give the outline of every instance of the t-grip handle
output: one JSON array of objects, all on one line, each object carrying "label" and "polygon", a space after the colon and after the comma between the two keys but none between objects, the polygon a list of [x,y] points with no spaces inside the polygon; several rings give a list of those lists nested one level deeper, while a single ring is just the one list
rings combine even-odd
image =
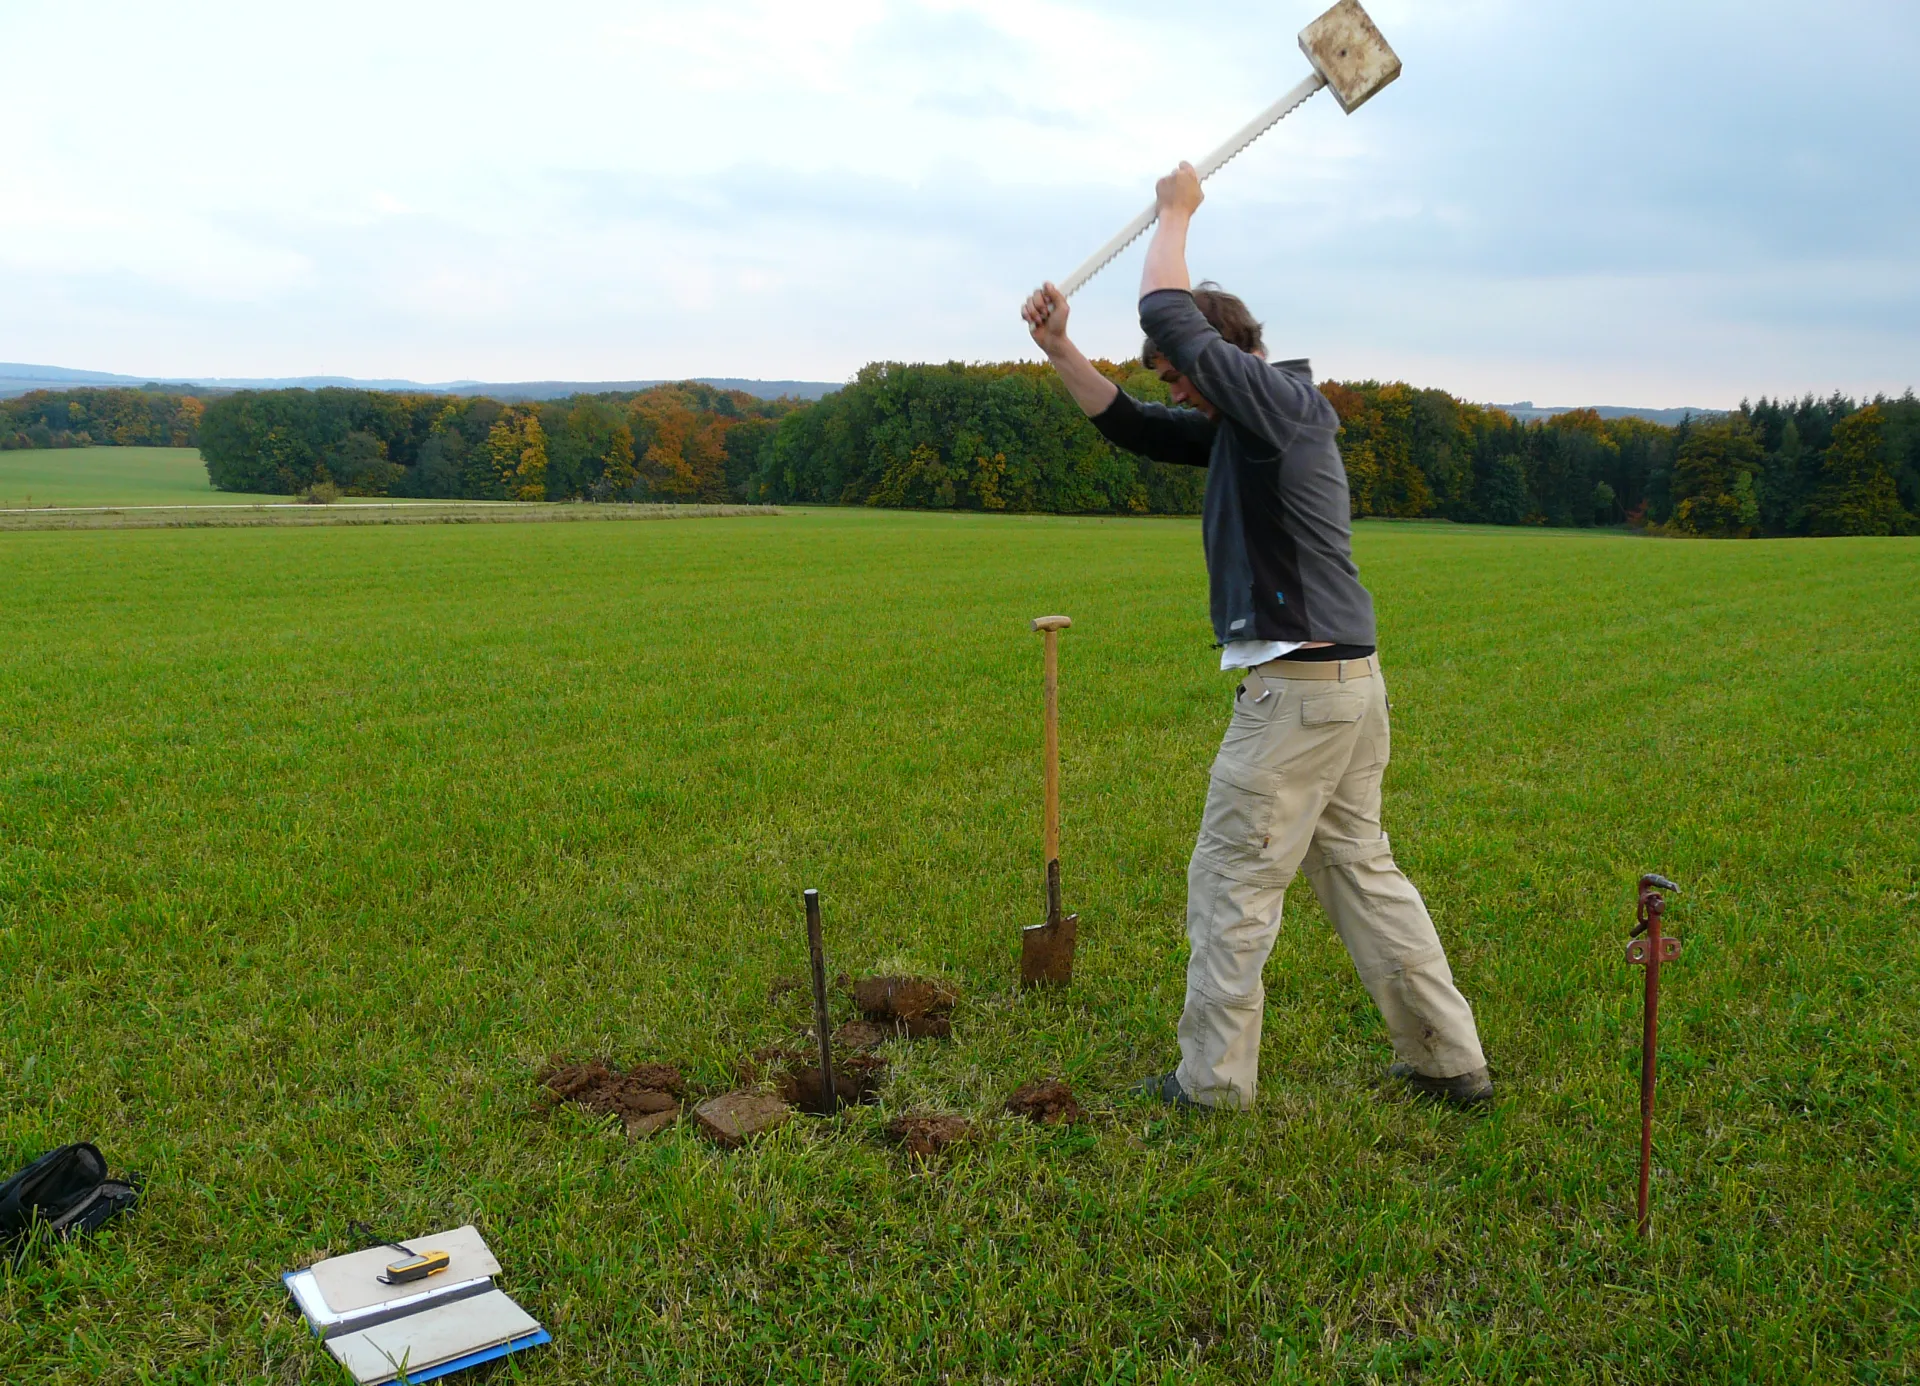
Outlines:
[{"label": "t-grip handle", "polygon": [[1031,622],[1031,628],[1037,632],[1052,632],[1071,627],[1071,618],[1063,615],[1052,615],[1033,618]]}]

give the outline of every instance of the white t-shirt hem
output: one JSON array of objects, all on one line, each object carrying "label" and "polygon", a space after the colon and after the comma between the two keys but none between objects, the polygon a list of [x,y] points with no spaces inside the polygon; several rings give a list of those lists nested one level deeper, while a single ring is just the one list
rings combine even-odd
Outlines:
[{"label": "white t-shirt hem", "polygon": [[1220,667],[1222,671],[1249,669],[1286,655],[1302,647],[1306,642],[1248,641],[1230,641],[1223,646]]}]

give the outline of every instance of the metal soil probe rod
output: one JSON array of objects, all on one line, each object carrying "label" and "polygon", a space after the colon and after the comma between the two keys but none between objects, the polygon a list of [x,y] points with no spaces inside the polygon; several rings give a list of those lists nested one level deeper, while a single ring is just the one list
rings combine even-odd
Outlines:
[{"label": "metal soil probe rod", "polygon": [[1676,958],[1681,950],[1681,940],[1663,934],[1661,925],[1666,903],[1661,891],[1679,891],[1678,885],[1659,875],[1650,873],[1640,877],[1635,926],[1627,953],[1628,963],[1646,967],[1643,1018],[1643,1045],[1641,1075],[1641,1154],[1638,1183],[1637,1230],[1642,1238],[1650,1234],[1650,1178],[1652,1155],[1652,1127],[1655,1098],[1659,976],[1661,963]]},{"label": "metal soil probe rod", "polygon": [[831,1060],[831,1046],[825,962],[818,889],[809,888],[804,891],[814,1010],[822,1084],[821,1101],[823,1115],[832,1115],[837,1109],[837,1097]]}]

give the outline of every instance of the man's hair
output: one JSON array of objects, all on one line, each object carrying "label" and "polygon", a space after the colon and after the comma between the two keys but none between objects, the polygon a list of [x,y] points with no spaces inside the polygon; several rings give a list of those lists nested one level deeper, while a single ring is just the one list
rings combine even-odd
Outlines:
[{"label": "man's hair", "polygon": [[[1214,281],[1203,281],[1191,290],[1195,303],[1203,316],[1225,341],[1250,353],[1263,353],[1265,349],[1261,323],[1255,320],[1244,301],[1225,291]],[[1166,359],[1166,353],[1149,337],[1144,340],[1141,357],[1142,364],[1150,366],[1155,358]]]}]

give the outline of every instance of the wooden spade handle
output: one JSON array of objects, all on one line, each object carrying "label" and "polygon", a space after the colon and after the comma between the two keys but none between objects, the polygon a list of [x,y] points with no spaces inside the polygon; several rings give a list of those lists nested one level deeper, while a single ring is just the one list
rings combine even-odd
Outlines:
[{"label": "wooden spade handle", "polygon": [[1061,615],[1037,617],[1031,623],[1032,629],[1043,633],[1044,659],[1045,790],[1043,823],[1045,862],[1057,862],[1059,854],[1059,748],[1057,706],[1057,631],[1071,626],[1071,618]]}]

